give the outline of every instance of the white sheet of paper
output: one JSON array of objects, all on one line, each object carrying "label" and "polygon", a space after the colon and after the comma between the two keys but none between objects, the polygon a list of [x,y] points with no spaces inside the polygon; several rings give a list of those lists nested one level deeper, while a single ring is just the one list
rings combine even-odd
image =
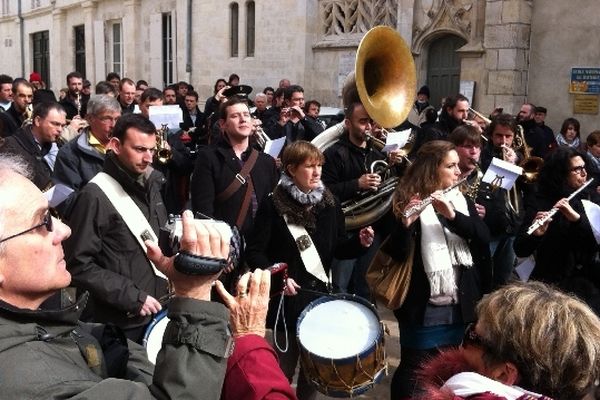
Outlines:
[{"label": "white sheet of paper", "polygon": [[523,169],[520,167],[498,158],[493,158],[491,163],[488,169],[483,176],[483,182],[485,182],[502,188],[508,190],[512,188],[516,180],[522,173]]},{"label": "white sheet of paper", "polygon": [[265,144],[264,152],[268,154],[274,158],[277,158],[285,144],[286,138],[287,137],[283,137],[273,140],[267,140]]},{"label": "white sheet of paper", "polygon": [[597,243],[600,244],[600,206],[588,200],[581,200],[586,214],[591,226],[593,234],[595,238]]},{"label": "white sheet of paper", "polygon": [[162,124],[168,124],[169,129],[179,129],[179,125],[183,120],[183,116],[181,108],[177,105],[165,105],[161,106],[149,106],[149,119],[153,122],[157,129],[160,129]]},{"label": "white sheet of paper", "polygon": [[532,254],[528,257],[522,258],[517,258],[517,266],[515,267],[515,271],[519,277],[520,281],[527,282],[535,266],[535,260]]},{"label": "white sheet of paper", "polygon": [[406,144],[409,138],[412,129],[407,129],[402,131],[394,131],[388,132],[386,143],[381,152],[388,152],[403,148]]},{"label": "white sheet of paper", "polygon": [[44,191],[44,195],[48,201],[50,207],[55,207],[64,201],[74,190],[71,188],[63,184],[57,184],[45,192]]}]

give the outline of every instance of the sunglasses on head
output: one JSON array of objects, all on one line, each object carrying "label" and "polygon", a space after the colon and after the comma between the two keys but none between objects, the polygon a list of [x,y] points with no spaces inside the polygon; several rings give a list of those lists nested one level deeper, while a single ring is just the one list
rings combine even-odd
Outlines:
[{"label": "sunglasses on head", "polygon": [[53,232],[53,216],[56,215],[55,211],[52,209],[48,209],[43,218],[42,222],[28,229],[18,233],[12,235],[2,239],[0,239],[0,243],[7,241],[16,237],[26,234],[39,228],[44,226],[48,232]]}]

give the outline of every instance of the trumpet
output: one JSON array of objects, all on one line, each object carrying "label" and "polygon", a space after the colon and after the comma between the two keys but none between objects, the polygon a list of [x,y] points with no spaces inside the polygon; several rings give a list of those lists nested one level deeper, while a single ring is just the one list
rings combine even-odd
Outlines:
[{"label": "trumpet", "polygon": [[[527,235],[530,235],[542,226],[549,220],[558,212],[558,208],[553,207],[553,208],[549,210],[547,214],[543,217],[535,220],[527,230]],[[571,201],[574,197],[584,189],[591,184],[594,179],[592,178],[587,181],[579,188],[572,192],[567,198],[567,202]]]},{"label": "trumpet", "polygon": [[257,125],[255,131],[256,138],[256,142],[259,147],[264,150],[265,148],[266,143],[270,140],[269,136],[266,134],[260,125]]},{"label": "trumpet", "polygon": [[[425,198],[418,204],[410,208],[403,213],[404,218],[409,218],[415,214],[422,212],[425,208],[433,202],[433,197],[434,196],[430,195]],[[457,182],[451,186],[447,188],[442,191],[442,195],[446,194],[457,187],[463,184],[467,179],[467,177],[464,177]]]},{"label": "trumpet", "polygon": [[156,132],[157,138],[157,148],[156,152],[155,157],[158,162],[162,164],[166,164],[172,157],[172,152],[168,146],[167,138],[168,132],[168,124],[161,124],[161,128]]},{"label": "trumpet", "polygon": [[24,119],[22,123],[21,128],[28,126],[32,124],[32,120],[33,106],[32,104],[28,104],[25,109],[23,113]]}]

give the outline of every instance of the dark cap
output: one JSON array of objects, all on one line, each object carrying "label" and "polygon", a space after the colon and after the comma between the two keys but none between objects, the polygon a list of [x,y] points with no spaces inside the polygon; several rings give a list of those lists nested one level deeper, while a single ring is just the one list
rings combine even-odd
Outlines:
[{"label": "dark cap", "polygon": [[427,95],[425,96],[430,97],[430,91],[428,86],[426,85],[425,85],[421,87],[417,93],[417,95],[422,94]]},{"label": "dark cap", "polygon": [[90,81],[86,79],[86,80],[83,81],[83,85],[81,86],[86,87],[91,87],[91,83]]},{"label": "dark cap", "polygon": [[544,107],[540,106],[536,106],[534,110],[534,113],[540,113],[547,114],[547,109]]}]

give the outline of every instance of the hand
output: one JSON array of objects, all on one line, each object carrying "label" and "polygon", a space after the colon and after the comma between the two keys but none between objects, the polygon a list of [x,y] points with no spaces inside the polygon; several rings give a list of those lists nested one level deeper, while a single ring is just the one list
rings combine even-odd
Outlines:
[{"label": "hand", "polygon": [[[549,224],[552,220],[550,217],[547,221],[532,233],[533,236],[543,236],[546,232],[548,228]],[[536,213],[536,214],[533,221],[532,220],[532,224],[536,222],[538,220],[544,218],[548,215],[548,211],[540,211]]]},{"label": "hand", "polygon": [[381,177],[377,174],[373,174],[367,173],[369,174],[364,174],[358,179],[358,183],[359,189],[364,190],[376,190],[377,188],[381,183]]},{"label": "hand", "polygon": [[476,121],[472,120],[463,120],[463,122],[467,125],[471,126],[477,129],[478,133],[481,134],[483,133],[483,129],[481,127]]},{"label": "hand", "polygon": [[[422,201],[418,195],[413,196],[407,204],[404,209],[404,213],[405,215],[408,211],[421,205]],[[420,212],[415,212],[409,217],[402,216],[402,221],[403,225],[407,228],[417,219],[419,218]],[[422,207],[421,211],[424,209]]]},{"label": "hand", "polygon": [[402,149],[395,149],[397,150],[390,151],[388,154],[388,160],[391,165],[397,164],[402,162],[404,157],[407,153]]},{"label": "hand", "polygon": [[[199,220],[194,220],[192,211],[186,210],[182,216],[182,235],[180,243],[181,250],[197,255],[208,257],[227,259],[229,255],[229,236],[224,232],[219,230],[220,226],[216,224],[206,224]],[[174,257],[165,257],[157,244],[147,239],[146,243],[148,257],[169,279],[174,288],[176,296],[189,297],[201,300],[210,300],[210,293],[213,282],[217,279],[220,273],[208,276],[201,275],[193,276],[180,273],[174,267]]]},{"label": "hand", "polygon": [[289,108],[281,108],[280,112],[279,117],[278,123],[283,126],[284,125],[289,121],[290,117],[290,115]]},{"label": "hand", "polygon": [[564,198],[560,200],[554,205],[554,208],[557,208],[565,217],[569,222],[575,222],[579,220],[581,216],[572,208],[567,198]]},{"label": "hand", "polygon": [[287,278],[286,282],[286,286],[284,290],[284,295],[289,296],[293,296],[298,294],[298,293],[296,289],[298,289],[302,287],[296,283],[294,279],[290,278]]},{"label": "hand", "polygon": [[359,233],[360,242],[363,247],[367,248],[371,246],[373,242],[374,238],[374,231],[372,227],[371,226],[367,226],[367,227],[361,229]]},{"label": "hand", "polygon": [[78,115],[75,115],[71,120],[70,124],[69,122],[69,127],[75,131],[77,132],[81,129],[85,127],[87,125],[87,121],[82,118]]},{"label": "hand", "polygon": [[432,200],[432,205],[435,211],[439,213],[449,220],[454,220],[455,216],[455,212],[453,207],[443,194],[442,190],[439,190],[431,194]]},{"label": "hand", "polygon": [[510,163],[515,164],[516,164],[517,160],[517,155],[515,151],[511,148],[505,145],[502,145],[501,148],[502,148],[503,156],[504,160]]},{"label": "hand", "polygon": [[139,315],[143,317],[155,314],[157,314],[162,308],[161,304],[156,299],[149,295],[146,298],[146,299],[139,312]]},{"label": "hand", "polygon": [[293,106],[289,108],[289,111],[291,115],[291,118],[303,119],[305,116],[305,115],[301,107],[297,106]]},{"label": "hand", "polygon": [[214,97],[218,102],[222,102],[227,99],[223,94],[224,91],[231,88],[231,86],[225,86],[216,93]]},{"label": "hand", "polygon": [[484,218],[486,214],[486,210],[485,206],[475,203],[475,206],[478,216],[483,219]]},{"label": "hand", "polygon": [[269,301],[271,273],[267,270],[256,269],[253,273],[248,272],[239,279],[237,286],[237,296],[233,297],[224,287],[220,281],[216,281],[216,290],[222,298],[225,304],[230,311],[230,323],[234,338],[251,334],[255,334],[264,337],[266,330],[266,319]]}]

